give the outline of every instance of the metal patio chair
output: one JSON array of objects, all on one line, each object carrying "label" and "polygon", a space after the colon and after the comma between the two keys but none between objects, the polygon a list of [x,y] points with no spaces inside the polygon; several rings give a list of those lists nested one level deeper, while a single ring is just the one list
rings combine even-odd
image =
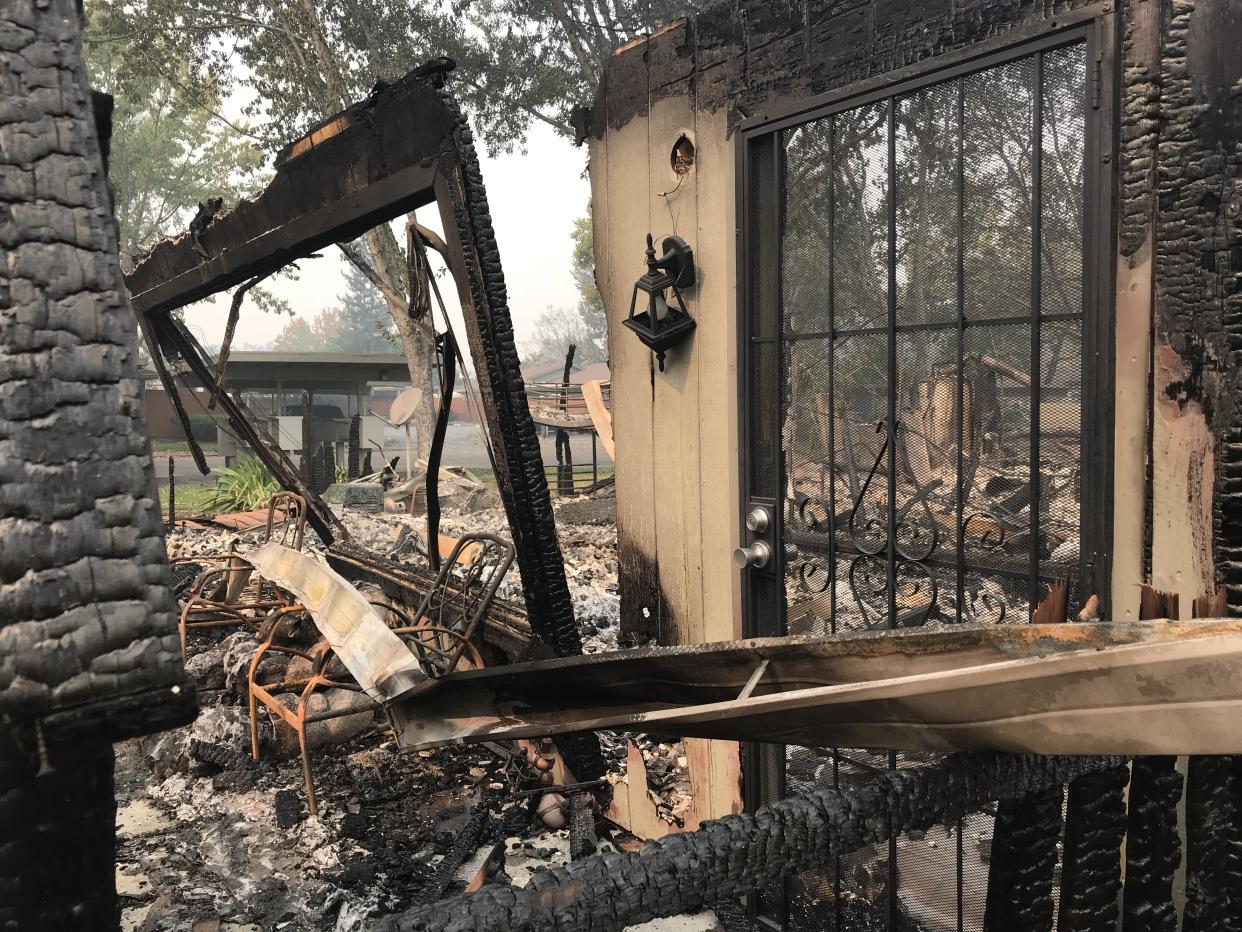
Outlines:
[{"label": "metal patio chair", "polygon": [[[178,630],[183,657],[187,655],[189,630],[244,625],[256,627],[274,610],[291,604],[294,600],[290,594],[260,577],[244,556],[236,552],[234,544],[227,553],[177,558],[170,562],[175,572],[178,567],[206,565],[189,586],[179,617]],[[301,495],[281,491],[269,499],[263,542],[275,541],[299,551],[303,543],[307,512],[306,501]]]},{"label": "metal patio chair", "polygon": [[[514,559],[513,545],[497,536],[479,533],[462,536],[443,565],[434,582],[413,613],[386,601],[370,600],[391,630],[410,648],[430,682],[460,669],[476,669],[483,666],[482,656],[474,643],[484,616]],[[336,689],[360,693],[362,689],[345,668],[325,639],[305,650],[287,642],[285,624],[305,611],[301,605],[286,605],[273,610],[262,625],[262,642],[252,659],[248,673],[249,709],[252,756],[259,761],[258,706],[261,702],[274,716],[273,725],[282,722],[297,734],[310,813],[317,815],[318,805],[307,738],[307,725],[351,715],[382,710],[382,704],[373,700],[315,711],[310,710],[311,699],[319,690]],[[262,683],[259,679],[262,662],[275,653],[305,659],[310,665],[309,676]],[[292,709],[278,697],[296,693],[297,701]]]}]

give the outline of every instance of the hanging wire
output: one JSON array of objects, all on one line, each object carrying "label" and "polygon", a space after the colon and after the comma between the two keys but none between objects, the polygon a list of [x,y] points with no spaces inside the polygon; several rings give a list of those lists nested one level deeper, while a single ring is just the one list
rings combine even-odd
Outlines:
[{"label": "hanging wire", "polygon": [[428,279],[447,332],[453,335],[452,341],[459,366],[463,374],[463,382],[468,405],[473,411],[478,430],[489,459],[494,475],[498,476],[497,458],[486,428],[481,400],[476,395],[461,350],[460,343],[457,339],[435,276],[427,262],[426,249],[422,236],[417,233],[413,238],[428,271]]}]

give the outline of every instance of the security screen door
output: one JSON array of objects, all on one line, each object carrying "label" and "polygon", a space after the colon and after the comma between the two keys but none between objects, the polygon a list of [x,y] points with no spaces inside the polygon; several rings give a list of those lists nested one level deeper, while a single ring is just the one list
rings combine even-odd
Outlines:
[{"label": "security screen door", "polygon": [[[813,634],[937,625],[1025,623],[1053,585],[1065,584],[1072,610],[1106,578],[1100,556],[1103,445],[1112,421],[1084,384],[1084,344],[1093,355],[1099,338],[1092,279],[1094,110],[1098,107],[1092,31],[1085,28],[1014,48],[772,124],[743,131],[741,184],[743,296],[743,514],[766,508],[769,520],[746,539],[768,541],[773,559],[744,570],[748,635]],[[994,809],[847,859],[828,875],[805,875],[761,898],[760,913],[774,926],[813,929],[982,929]],[[752,805],[829,781],[865,780],[876,770],[933,763],[934,756],[881,751],[761,746],[748,756],[747,791]]]}]

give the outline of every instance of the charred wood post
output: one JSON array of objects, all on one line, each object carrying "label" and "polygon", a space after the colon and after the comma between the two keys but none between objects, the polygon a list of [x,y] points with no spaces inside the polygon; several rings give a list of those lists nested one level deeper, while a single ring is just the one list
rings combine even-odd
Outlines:
[{"label": "charred wood post", "polygon": [[[464,314],[469,345],[478,370],[480,391],[497,460],[497,480],[515,545],[531,629],[559,656],[581,653],[581,643],[569,591],[538,440],[523,382],[504,280],[477,156],[468,124],[452,96],[442,89],[439,96],[446,112],[453,115],[452,136],[440,155],[436,189],[450,254],[461,258],[464,274],[455,275]],[[597,735],[582,734],[564,737],[557,744],[577,779],[594,779],[606,771]]]},{"label": "charred wood post", "polygon": [[116,927],[111,741],[185,723],[195,712],[194,692],[183,671],[152,458],[144,424],[134,322],[123,283],[102,155],[107,144],[106,103],[96,124],[79,44],[80,8],[73,0],[51,0],[36,4],[5,4],[0,69],[5,116],[0,122],[0,482],[0,928],[7,930],[96,930]]},{"label": "charred wood post", "polygon": [[1079,777],[1069,785],[1066,807],[1067,816],[1063,846],[1059,916],[1057,928],[1060,932],[1113,932],[1117,928],[1119,895],[1121,891],[1121,847],[1126,829],[1126,812],[1124,794],[1129,778],[1129,770],[1124,764]]},{"label": "charred wood post", "polygon": [[[574,478],[572,452],[569,432],[563,428],[556,428],[555,443],[557,462],[557,487],[558,495],[572,495],[574,491]],[[559,403],[562,415],[567,414],[568,400],[568,390],[573,361],[577,346],[570,343],[565,359]]]},{"label": "charred wood post", "polygon": [[1053,926],[1053,882],[1062,823],[1062,788],[1058,786],[1017,799],[1001,800],[995,822],[987,892],[984,932],[1045,932]]},{"label": "charred wood post", "polygon": [[837,857],[889,839],[890,830],[900,833],[950,822],[992,799],[1018,799],[1033,793],[1057,792],[1062,783],[1123,763],[1117,758],[1045,757],[1026,755],[964,754],[951,756],[938,766],[882,773],[872,782],[786,799],[749,813],[715,819],[696,832],[673,835],[643,847],[639,852],[597,855],[542,873],[525,888],[493,886],[379,923],[381,932],[439,932],[451,929],[471,929],[477,932],[552,932],[601,932],[723,903],[772,886],[796,871],[828,868]]}]

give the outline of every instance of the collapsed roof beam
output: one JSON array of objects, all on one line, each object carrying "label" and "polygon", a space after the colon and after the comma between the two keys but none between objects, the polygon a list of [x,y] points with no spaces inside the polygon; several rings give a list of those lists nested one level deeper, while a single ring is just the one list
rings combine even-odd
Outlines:
[{"label": "collapsed roof beam", "polygon": [[[497,466],[497,479],[516,552],[531,630],[559,656],[581,652],[539,445],[527,402],[494,232],[471,132],[453,97],[437,85],[444,62],[418,69],[393,84],[381,86],[369,98],[322,122],[278,154],[274,179],[263,192],[225,211],[218,200],[203,208],[185,233],[157,244],[126,279],[140,319],[153,324],[170,311],[279,268],[337,242],[353,240],[370,228],[434,201],[439,210],[445,234],[445,259],[456,283]],[[589,779],[604,772],[597,740],[574,737],[561,751],[578,778]],[[265,458],[283,486],[307,495],[298,476],[273,454]],[[155,326],[164,352],[176,355],[185,349],[165,342],[178,328]],[[306,495],[314,511],[330,511],[314,496]]]}]

